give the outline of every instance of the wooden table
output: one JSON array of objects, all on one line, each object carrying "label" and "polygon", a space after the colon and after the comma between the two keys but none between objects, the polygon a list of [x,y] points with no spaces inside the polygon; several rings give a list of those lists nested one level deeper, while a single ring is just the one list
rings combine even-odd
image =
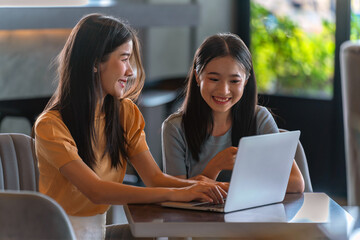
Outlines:
[{"label": "wooden table", "polygon": [[284,201],[281,203],[224,214],[220,213],[175,209],[162,207],[154,204],[149,204],[127,205],[124,208],[132,233],[136,237],[181,237],[186,238],[190,237],[221,238],[261,238],[265,237],[269,239],[289,238],[294,239],[312,239],[316,238],[335,239],[346,239],[350,233],[351,227],[355,222],[351,215],[324,193],[306,193],[302,194],[287,194]]}]

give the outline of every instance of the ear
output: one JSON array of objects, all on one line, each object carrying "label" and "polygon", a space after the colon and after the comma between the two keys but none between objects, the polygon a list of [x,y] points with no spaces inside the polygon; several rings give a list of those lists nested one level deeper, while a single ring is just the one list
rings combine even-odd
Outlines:
[{"label": "ear", "polygon": [[250,72],[246,79],[244,86],[246,86],[246,84],[247,84],[249,79],[251,75],[251,74]]},{"label": "ear", "polygon": [[100,64],[98,60],[95,60],[93,70],[94,73],[97,73],[100,67]]},{"label": "ear", "polygon": [[198,75],[196,71],[194,71],[195,81],[196,79],[197,85],[198,86],[200,86],[200,80]]}]

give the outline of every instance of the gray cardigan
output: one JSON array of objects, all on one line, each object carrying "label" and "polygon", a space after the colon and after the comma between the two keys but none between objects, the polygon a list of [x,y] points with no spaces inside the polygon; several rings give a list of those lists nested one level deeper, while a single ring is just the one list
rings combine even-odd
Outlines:
[{"label": "gray cardigan", "polygon": [[[162,124],[162,149],[163,169],[165,173],[175,176],[181,175],[185,175],[189,178],[193,177],[202,173],[202,172],[210,160],[219,152],[228,147],[232,146],[231,141],[231,128],[224,135],[215,137],[214,136],[210,136],[203,145],[202,150],[199,156],[199,161],[194,160],[188,147],[181,122],[182,114],[178,112],[169,116]],[[257,135],[280,132],[270,112],[265,107],[257,106],[256,111],[256,117]],[[219,174],[218,181],[229,181],[231,176],[231,171],[223,171]]]}]

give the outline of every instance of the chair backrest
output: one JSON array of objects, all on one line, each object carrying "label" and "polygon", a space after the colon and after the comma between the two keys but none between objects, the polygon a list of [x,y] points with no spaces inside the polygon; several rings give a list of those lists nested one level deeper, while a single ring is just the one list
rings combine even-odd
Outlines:
[{"label": "chair backrest", "polygon": [[36,157],[34,157],[32,148],[33,140],[32,138],[24,134],[4,133],[0,135],[0,190],[25,190],[38,191],[38,169]]},{"label": "chair backrest", "polygon": [[56,201],[47,196],[37,192],[29,191],[0,191],[0,239],[76,239],[74,232],[69,219],[65,212]]},{"label": "chair backrest", "polygon": [[[307,160],[304,150],[300,141],[299,142],[296,151],[295,156],[295,160],[303,176],[305,184],[305,192],[313,192],[313,190],[308,167]],[[288,130],[282,129],[278,129],[281,131],[279,132],[284,132]]]},{"label": "chair backrest", "polygon": [[340,50],[340,62],[341,78],[342,96],[344,132],[347,179],[347,199],[348,205],[360,205],[360,186],[359,188],[360,180],[360,93],[359,95],[360,87],[360,41],[356,42],[352,41],[347,41],[342,44]]}]

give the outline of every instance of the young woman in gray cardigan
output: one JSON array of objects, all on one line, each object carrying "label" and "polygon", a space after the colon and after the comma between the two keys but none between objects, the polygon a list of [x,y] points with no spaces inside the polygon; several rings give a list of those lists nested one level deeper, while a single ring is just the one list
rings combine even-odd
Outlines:
[{"label": "young woman in gray cardigan", "polygon": [[[279,131],[277,126],[270,112],[264,107],[257,105],[258,94],[257,96],[256,84],[251,55],[248,49],[241,39],[235,34],[228,33],[224,34],[218,34],[208,37],[197,50],[187,80],[187,85],[185,91],[185,99],[181,108],[165,120],[162,127],[162,146],[164,171],[168,174],[181,178],[199,179],[211,181],[229,181],[237,150],[239,139],[244,136],[274,133]],[[304,180],[296,163],[294,160],[289,180],[287,192],[304,192]]]}]

